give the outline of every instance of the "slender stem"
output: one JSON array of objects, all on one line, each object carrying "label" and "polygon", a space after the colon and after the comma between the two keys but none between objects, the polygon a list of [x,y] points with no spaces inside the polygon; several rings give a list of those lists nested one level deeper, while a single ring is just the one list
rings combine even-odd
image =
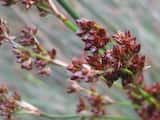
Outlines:
[{"label": "slender stem", "polygon": [[64,23],[71,31],[76,32],[78,29],[78,27],[70,21],[68,19],[64,21]]},{"label": "slender stem", "polygon": [[61,119],[59,120],[64,119],[74,119],[82,116],[78,115],[55,115],[46,113],[42,112],[44,113],[40,113],[42,114],[39,116],[51,119]]},{"label": "slender stem", "polygon": [[69,119],[84,118],[95,118],[100,119],[98,118],[102,119],[117,120],[130,120],[132,119],[122,117],[120,116],[111,116],[107,115],[95,116],[89,113],[87,114],[88,113],[84,114],[73,114],[65,115],[51,114],[44,112],[43,113],[40,109],[33,105],[25,101],[17,101],[16,103],[20,106],[21,110],[14,112],[18,115],[29,114],[36,116],[38,116],[46,118],[53,120],[56,119],[60,120],[65,119]]},{"label": "slender stem", "polygon": [[47,113],[43,113],[39,116],[46,118],[54,120],[55,119],[59,119],[60,120],[65,119],[69,119],[84,118],[92,118],[93,117],[99,119],[97,118],[112,120],[133,120],[133,119],[117,116],[102,115],[100,116],[86,115],[72,114],[74,115],[55,115],[51,114],[53,115]]},{"label": "slender stem", "polygon": [[59,18],[63,21],[65,21],[67,19],[63,13],[61,13],[53,2],[52,0],[48,0],[49,6],[53,13]]},{"label": "slender stem", "polygon": [[53,14],[54,14],[67,26],[71,31],[76,32],[78,28],[77,26],[68,19],[67,18],[63,13],[59,11],[55,4],[54,4],[52,0],[48,0],[49,6]]},{"label": "slender stem", "polygon": [[64,0],[57,0],[57,1],[68,13],[74,20],[76,20],[80,18],[79,15],[74,11],[76,10],[73,10],[69,4],[70,3],[68,3]]}]

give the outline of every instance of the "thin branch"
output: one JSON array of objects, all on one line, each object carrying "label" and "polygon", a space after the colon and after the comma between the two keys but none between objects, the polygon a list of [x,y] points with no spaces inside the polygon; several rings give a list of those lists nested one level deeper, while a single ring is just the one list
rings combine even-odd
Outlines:
[{"label": "thin branch", "polygon": [[67,26],[71,31],[76,32],[78,28],[77,27],[77,26],[68,19],[67,18],[63,13],[59,11],[55,4],[54,4],[52,0],[47,0],[50,8],[53,14],[54,14]]},{"label": "thin branch", "polygon": [[63,21],[65,21],[67,19],[64,14],[63,16],[63,13],[61,13],[53,2],[52,0],[48,0],[49,6],[54,14]]}]

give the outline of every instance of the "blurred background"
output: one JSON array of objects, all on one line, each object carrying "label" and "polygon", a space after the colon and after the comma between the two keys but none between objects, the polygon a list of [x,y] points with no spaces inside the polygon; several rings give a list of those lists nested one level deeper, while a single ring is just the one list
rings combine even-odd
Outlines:
[{"label": "blurred background", "polygon": [[[116,30],[129,30],[135,35],[142,46],[142,53],[147,56],[147,64],[151,65],[151,68],[144,72],[146,84],[150,84],[157,81],[160,81],[159,77],[160,67],[160,45],[159,41],[160,35],[160,0],[65,0],[70,3],[77,13],[78,12],[82,18],[83,17],[93,20],[102,25],[109,31],[112,32]],[[23,99],[49,113],[54,114],[74,114],[75,109],[75,105],[78,99],[76,95],[66,94],[65,88],[67,84],[67,80],[68,76],[66,70],[62,68],[56,66],[52,66],[53,71],[50,77],[40,77],[33,73],[22,70],[15,60],[15,57],[12,53],[9,46],[5,44],[0,47],[0,83],[5,83],[9,85],[12,89],[19,91]],[[58,20],[55,16],[51,15],[44,17],[39,17],[37,10],[33,9],[27,11],[21,6],[15,5],[11,7],[4,7],[0,6],[0,17],[5,18],[8,22],[10,27],[13,34],[20,30],[22,26],[29,25],[33,25],[38,27],[38,37],[40,42],[48,49],[53,47],[57,48],[58,59],[69,62],[73,56],[79,56],[83,47],[83,44],[74,33],[64,26],[62,22]],[[100,85],[100,89],[103,94],[107,94],[112,97],[117,101],[117,104],[108,106],[107,109],[109,115],[118,116],[125,116],[129,120],[137,120],[139,119],[133,109],[124,92],[119,88],[112,87],[114,88],[109,89],[105,86]],[[19,119],[28,120],[47,120],[44,118],[39,118],[27,115],[26,117],[18,116]],[[67,15],[65,11],[63,12]]]}]

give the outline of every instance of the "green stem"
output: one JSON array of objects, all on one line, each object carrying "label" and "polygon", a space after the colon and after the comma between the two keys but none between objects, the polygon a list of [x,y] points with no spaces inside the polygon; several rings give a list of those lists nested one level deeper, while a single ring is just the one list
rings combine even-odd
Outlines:
[{"label": "green stem", "polygon": [[45,112],[42,112],[40,111],[35,114],[29,113],[25,111],[21,110],[22,111],[16,111],[15,114],[18,115],[28,115],[30,114],[35,116],[39,116],[45,118],[47,118],[51,120],[67,120],[65,119],[74,120],[80,118],[88,119],[89,118],[93,118],[99,120],[133,120],[135,119],[127,118],[128,117],[114,116],[104,115],[98,116],[88,115],[90,114],[86,115],[88,114],[82,115],[78,114],[66,115],[50,114]]},{"label": "green stem", "polygon": [[70,3],[68,3],[64,0],[57,0],[57,1],[68,13],[71,17],[75,20],[79,19],[79,15],[74,11],[76,10],[73,10],[69,4]]},{"label": "green stem", "polygon": [[68,19],[63,22],[71,31],[76,32],[78,29],[78,27],[70,21]]},{"label": "green stem", "polygon": [[62,19],[64,18],[60,18],[62,17],[56,14],[56,13],[51,10],[49,6],[45,4],[39,4],[41,3],[37,4],[37,7],[51,14],[55,14],[65,25],[66,26],[72,31],[75,32],[77,31],[78,27],[72,22],[67,18]]},{"label": "green stem", "polygon": [[57,119],[58,120],[59,119],[60,120],[65,119],[69,119],[84,118],[92,118],[93,117],[98,119],[113,120],[133,120],[133,119],[117,116],[111,116],[105,115],[99,116],[85,115],[80,115],[76,114],[72,115],[53,115],[46,113],[42,113],[40,116],[45,118],[52,119],[52,120]]},{"label": "green stem", "polygon": [[55,115],[51,114],[53,115],[47,113],[43,113],[39,116],[46,118],[53,119],[60,119],[58,120],[65,119],[72,119],[77,118],[82,116],[76,115]]}]

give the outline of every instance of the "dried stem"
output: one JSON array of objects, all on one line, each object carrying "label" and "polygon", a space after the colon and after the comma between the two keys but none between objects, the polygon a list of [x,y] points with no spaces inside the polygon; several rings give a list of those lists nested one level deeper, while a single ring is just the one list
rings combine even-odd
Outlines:
[{"label": "dried stem", "polygon": [[78,28],[77,27],[77,26],[68,19],[67,18],[63,13],[59,11],[55,4],[54,4],[52,0],[48,0],[49,6],[53,14],[54,14],[67,26],[71,31],[76,32]]}]

